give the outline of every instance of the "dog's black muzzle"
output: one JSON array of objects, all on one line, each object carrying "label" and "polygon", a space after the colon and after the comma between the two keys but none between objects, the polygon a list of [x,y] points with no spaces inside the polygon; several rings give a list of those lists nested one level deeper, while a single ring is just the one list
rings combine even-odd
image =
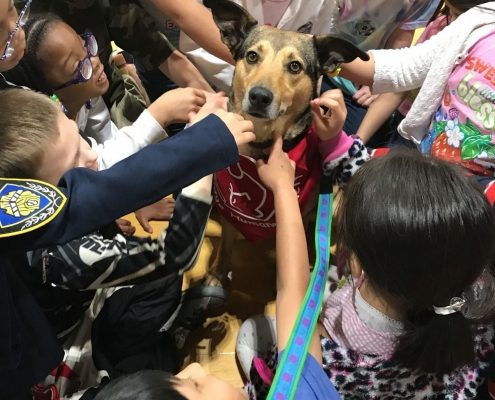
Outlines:
[{"label": "dog's black muzzle", "polygon": [[274,98],[273,93],[269,90],[260,86],[256,86],[251,88],[248,94],[249,102],[249,108],[248,113],[252,115],[257,118],[268,118],[268,108],[272,103]]}]

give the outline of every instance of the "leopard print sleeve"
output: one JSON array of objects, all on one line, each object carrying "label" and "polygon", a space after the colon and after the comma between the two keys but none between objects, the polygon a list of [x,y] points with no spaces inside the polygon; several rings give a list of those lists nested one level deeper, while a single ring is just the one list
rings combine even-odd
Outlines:
[{"label": "leopard print sleeve", "polygon": [[334,160],[323,162],[323,172],[325,176],[329,176],[333,178],[334,182],[336,182],[341,186],[345,185],[361,166],[371,158],[369,151],[359,137],[353,136],[354,141],[349,150]]}]

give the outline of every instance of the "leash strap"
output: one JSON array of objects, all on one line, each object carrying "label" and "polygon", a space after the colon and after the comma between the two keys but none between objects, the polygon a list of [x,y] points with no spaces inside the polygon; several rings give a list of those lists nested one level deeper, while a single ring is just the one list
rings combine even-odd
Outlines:
[{"label": "leash strap", "polygon": [[323,300],[323,296],[328,272],[333,197],[331,193],[321,193],[319,197],[315,236],[316,258],[316,265],[312,272],[311,279],[286,348],[277,368],[276,373],[267,398],[269,400],[290,400],[294,398],[307,356],[308,351],[314,332]]}]

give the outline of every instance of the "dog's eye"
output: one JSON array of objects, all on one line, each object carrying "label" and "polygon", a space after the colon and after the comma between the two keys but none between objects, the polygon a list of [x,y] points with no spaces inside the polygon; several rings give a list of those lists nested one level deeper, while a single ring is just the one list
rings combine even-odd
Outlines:
[{"label": "dog's eye", "polygon": [[294,74],[298,74],[302,69],[302,65],[300,62],[296,61],[291,61],[288,67],[289,72]]},{"label": "dog's eye", "polygon": [[249,64],[253,64],[257,62],[259,58],[259,57],[257,53],[253,51],[249,51],[246,55],[246,59]]}]

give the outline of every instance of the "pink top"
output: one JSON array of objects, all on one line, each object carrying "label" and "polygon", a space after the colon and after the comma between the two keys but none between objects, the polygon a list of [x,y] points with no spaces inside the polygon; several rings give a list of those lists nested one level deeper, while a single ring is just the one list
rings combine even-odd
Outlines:
[{"label": "pink top", "polygon": [[348,283],[343,287],[330,294],[325,303],[321,318],[324,326],[333,341],[339,345],[360,353],[390,357],[394,351],[398,338],[403,331],[401,322],[391,319],[367,303],[361,296],[358,289],[359,282],[355,280],[353,284]]},{"label": "pink top", "polygon": [[481,39],[469,50],[466,58],[454,68],[447,82],[439,109],[433,119],[428,134],[421,143],[421,151],[445,160],[457,163],[462,165],[478,175],[493,176],[495,167],[495,147],[494,143],[495,111],[495,31]]}]

